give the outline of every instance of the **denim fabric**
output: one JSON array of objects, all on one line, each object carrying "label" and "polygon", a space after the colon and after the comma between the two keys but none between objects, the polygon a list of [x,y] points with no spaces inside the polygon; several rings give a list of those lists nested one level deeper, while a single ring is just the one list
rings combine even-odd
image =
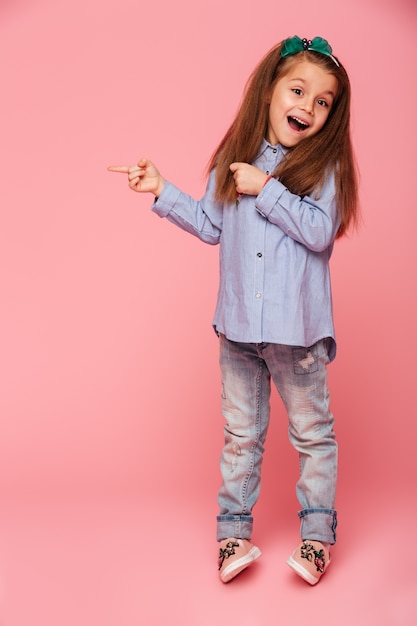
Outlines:
[{"label": "denim fabric", "polygon": [[223,480],[218,497],[220,513],[217,519],[217,540],[233,536],[250,539],[253,525],[252,510],[259,496],[262,460],[270,416],[270,402],[271,378],[276,386],[285,406],[288,416],[290,441],[299,454],[300,474],[296,487],[297,496],[302,509],[299,513],[301,521],[301,538],[321,541],[333,544],[336,540],[336,512],[334,508],[337,477],[337,445],[333,428],[334,419],[329,407],[329,396],[327,384],[328,342],[324,339],[307,348],[268,343],[239,343],[228,340],[224,335],[220,335],[220,362],[222,378],[222,408],[225,421],[225,444],[222,452],[220,465]]}]

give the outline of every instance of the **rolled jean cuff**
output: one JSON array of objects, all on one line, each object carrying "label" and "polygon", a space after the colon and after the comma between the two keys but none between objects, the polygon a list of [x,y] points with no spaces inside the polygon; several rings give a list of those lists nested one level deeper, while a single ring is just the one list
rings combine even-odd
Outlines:
[{"label": "rolled jean cuff", "polygon": [[253,519],[251,515],[221,515],[217,517],[217,542],[231,537],[250,540],[252,535]]},{"label": "rolled jean cuff", "polygon": [[299,511],[298,515],[301,520],[301,527],[300,531],[302,540],[310,539],[335,545],[336,541],[337,511],[331,509],[315,509],[306,509]]}]

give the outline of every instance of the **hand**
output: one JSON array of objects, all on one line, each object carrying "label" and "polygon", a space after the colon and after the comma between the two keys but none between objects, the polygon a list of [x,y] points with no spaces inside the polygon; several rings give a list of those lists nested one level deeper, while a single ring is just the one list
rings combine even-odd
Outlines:
[{"label": "hand", "polygon": [[139,160],[138,165],[128,166],[109,166],[108,171],[124,173],[128,174],[129,187],[136,192],[150,192],[159,198],[165,184],[165,180],[152,162],[145,158]]},{"label": "hand", "polygon": [[268,177],[267,174],[258,168],[247,163],[235,162],[230,165],[230,169],[233,173],[233,177],[235,182],[236,190],[238,194],[257,195],[259,194]]}]

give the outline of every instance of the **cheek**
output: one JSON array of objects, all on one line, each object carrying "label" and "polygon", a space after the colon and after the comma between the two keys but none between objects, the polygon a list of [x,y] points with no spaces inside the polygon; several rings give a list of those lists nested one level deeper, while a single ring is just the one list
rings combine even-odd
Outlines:
[{"label": "cheek", "polygon": [[269,112],[268,119],[269,125],[275,125],[277,124],[279,120],[279,116],[277,111],[272,109],[271,108]]},{"label": "cheek", "polygon": [[329,111],[325,109],[319,111],[316,118],[318,123],[319,131],[324,126],[329,116],[330,111]]}]

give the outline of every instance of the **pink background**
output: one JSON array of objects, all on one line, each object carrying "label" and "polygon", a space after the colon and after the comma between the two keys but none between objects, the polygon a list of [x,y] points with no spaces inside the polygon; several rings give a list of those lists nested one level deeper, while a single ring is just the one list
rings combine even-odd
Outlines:
[{"label": "pink background", "polygon": [[[229,622],[255,626],[282,624],[408,626],[415,623],[417,574],[414,536],[416,527],[416,299],[415,192],[417,7],[414,0],[300,0],[296,3],[237,0],[140,2],[136,0],[0,0],[0,208],[0,590],[2,626],[97,624],[207,626]],[[205,164],[235,114],[245,81],[260,57],[278,40],[293,35],[327,37],[350,74],[353,90],[353,134],[360,170],[364,224],[359,234],[337,244],[332,263],[334,301],[339,353],[329,372],[340,449],[339,534],[332,567],[318,587],[312,588],[296,578],[284,563],[298,540],[297,504],[294,493],[298,462],[286,439],[286,417],[276,395],[265,461],[262,495],[255,511],[255,539],[265,553],[261,560],[228,587],[217,581],[215,530],[218,460],[222,439],[216,340],[211,328],[217,285],[217,249],[206,246],[150,213],[150,198],[129,192],[123,176],[106,172],[107,164],[130,163],[145,155],[157,163],[164,175],[193,195],[203,194]]]}]

